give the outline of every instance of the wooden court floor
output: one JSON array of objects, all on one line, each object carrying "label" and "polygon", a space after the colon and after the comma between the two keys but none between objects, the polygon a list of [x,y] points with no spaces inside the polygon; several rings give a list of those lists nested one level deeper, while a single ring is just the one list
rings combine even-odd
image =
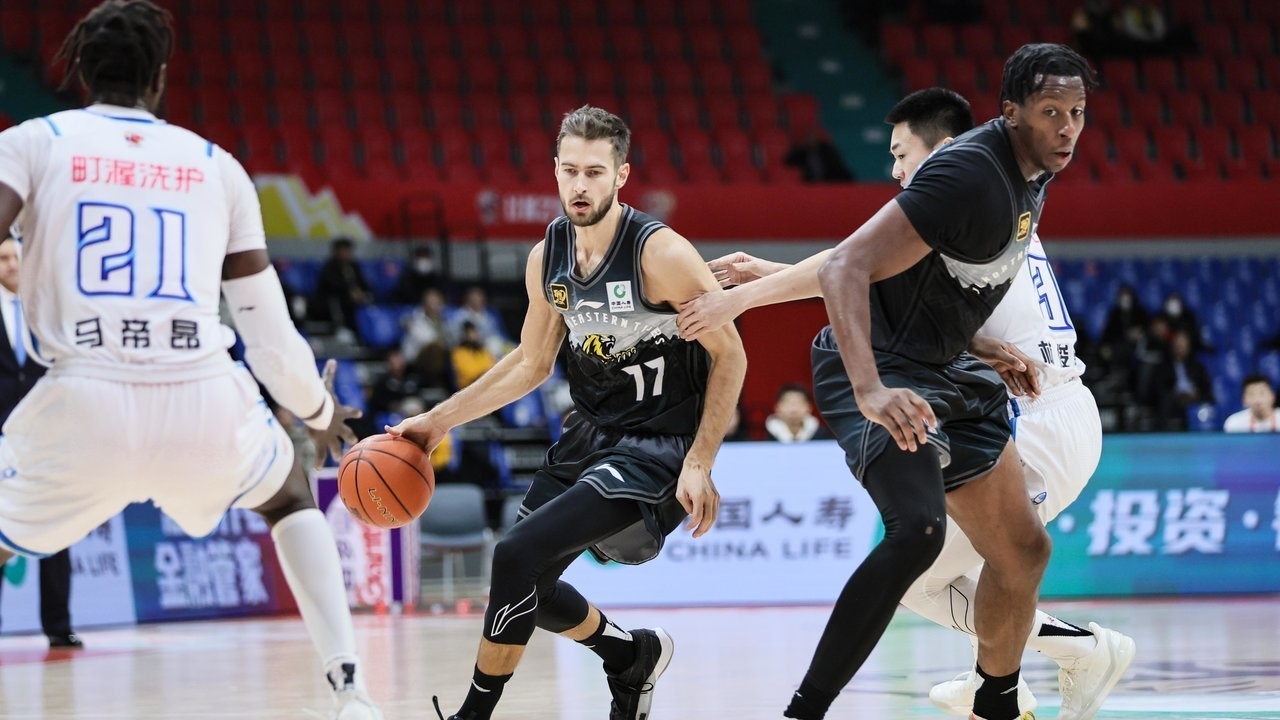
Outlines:
[{"label": "wooden court floor", "polygon": [[[16,720],[78,718],[124,719],[323,718],[329,698],[301,623],[297,618],[183,623],[87,631],[87,652],[48,652],[43,636],[0,637],[0,718]],[[1048,604],[1050,611],[1079,624],[1093,620],[1133,635],[1139,652],[1133,667],[1098,717],[1134,720],[1236,718],[1280,719],[1280,596],[1244,599]],[[673,634],[677,647],[672,667],[657,687],[654,719],[776,720],[803,674],[829,609],[809,608],[618,610],[609,614],[625,627],[661,625]],[[480,624],[479,616],[418,615],[357,616],[357,630],[373,693],[389,720],[434,718],[430,697],[439,694],[446,712],[456,709],[468,685]],[[970,662],[968,640],[900,611],[874,655],[827,715],[833,720],[948,717],[928,704],[928,686],[965,669]],[[597,661],[586,649],[538,632],[495,717],[507,720],[605,720],[609,696]],[[1043,659],[1028,654],[1023,670],[1041,702],[1040,720],[1057,717],[1056,671]]]}]

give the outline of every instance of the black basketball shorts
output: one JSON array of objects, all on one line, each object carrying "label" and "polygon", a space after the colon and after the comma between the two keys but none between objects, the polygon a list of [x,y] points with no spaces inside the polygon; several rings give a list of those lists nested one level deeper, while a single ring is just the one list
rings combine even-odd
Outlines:
[{"label": "black basketball shorts", "polygon": [[589,549],[598,560],[632,564],[647,562],[657,556],[667,536],[688,516],[675,497],[677,480],[693,438],[689,436],[657,435],[635,435],[596,426],[575,410],[566,419],[561,439],[550,448],[542,468],[536,473],[520,509],[520,517],[525,516],[557,497],[578,482],[586,483],[606,498],[620,502],[636,502],[640,505],[642,520]]},{"label": "black basketball shorts", "polygon": [[[939,422],[939,429],[930,435],[929,442],[937,448],[943,464],[944,487],[950,492],[993,468],[1011,438],[1005,386],[997,372],[968,353],[963,353],[950,363],[942,366],[922,363],[891,353],[876,351],[875,358],[881,380],[886,387],[912,389],[930,404]],[[895,442],[887,429],[865,417],[858,408],[831,329],[827,326],[815,338],[811,353],[816,405],[846,454],[846,461],[854,476],[863,481],[868,466]]]}]

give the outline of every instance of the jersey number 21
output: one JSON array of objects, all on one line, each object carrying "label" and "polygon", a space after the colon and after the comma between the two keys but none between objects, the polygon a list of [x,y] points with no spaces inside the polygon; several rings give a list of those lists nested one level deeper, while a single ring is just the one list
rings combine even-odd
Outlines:
[{"label": "jersey number 21", "polygon": [[[150,212],[137,219],[132,209],[118,204],[83,202],[78,207],[77,236],[78,240],[77,273],[79,288],[85,295],[141,296],[189,301],[193,300],[185,285],[185,241],[186,213],[168,209],[149,208]],[[158,277],[135,279],[136,271],[135,262],[138,252],[158,254]]]}]

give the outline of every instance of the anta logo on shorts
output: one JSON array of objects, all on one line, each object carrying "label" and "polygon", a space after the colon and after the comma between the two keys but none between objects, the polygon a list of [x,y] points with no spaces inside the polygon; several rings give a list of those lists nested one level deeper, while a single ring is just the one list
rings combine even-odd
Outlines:
[{"label": "anta logo on shorts", "polygon": [[615,361],[627,358],[635,353],[635,348],[630,348],[616,355],[612,354],[613,347],[616,342],[615,336],[606,334],[590,334],[583,341],[580,349],[585,354],[608,361]]},{"label": "anta logo on shorts", "polygon": [[553,304],[557,309],[565,310],[569,310],[569,297],[568,288],[562,284],[549,284],[549,294]]},{"label": "anta logo on shorts", "polygon": [[1030,235],[1032,223],[1032,212],[1023,212],[1018,219],[1017,232],[1015,240],[1019,242],[1025,241]]}]

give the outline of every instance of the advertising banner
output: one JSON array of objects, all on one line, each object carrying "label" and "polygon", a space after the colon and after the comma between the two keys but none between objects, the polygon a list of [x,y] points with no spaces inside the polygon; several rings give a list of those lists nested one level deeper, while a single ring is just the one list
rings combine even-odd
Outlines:
[{"label": "advertising banner", "polygon": [[1046,597],[1076,597],[1280,592],[1280,434],[1232,435],[1204,434],[1106,436],[1101,464],[1080,498],[1049,525],[1055,550],[1040,593]]},{"label": "advertising banner", "polygon": [[416,605],[419,592],[417,523],[389,531],[371,527],[357,521],[347,510],[337,495],[337,468],[322,468],[312,480],[318,504],[325,514],[336,540],[350,607],[386,610],[394,603],[409,607]]},{"label": "advertising banner", "polygon": [[130,505],[124,513],[133,579],[133,591],[138,621],[163,621],[277,613],[296,610],[296,605],[284,581],[267,523],[255,513],[245,510],[230,510],[212,534],[202,539],[192,539],[151,503]]},{"label": "advertising banner", "polygon": [[712,474],[722,498],[719,520],[712,532],[696,540],[683,528],[671,533],[659,558],[639,566],[601,565],[585,556],[573,564],[564,577],[593,601],[604,606],[683,606],[705,604],[782,604],[825,603],[833,601],[858,563],[865,557],[878,533],[878,514],[869,497],[846,469],[843,453],[834,441],[823,441],[789,445],[774,443],[727,443],[721,450]]},{"label": "advertising banner", "polygon": [[[125,528],[123,517],[116,516],[94,530],[85,538],[71,547],[72,573],[71,615],[76,628],[84,628],[133,623],[136,619]],[[1,629],[6,633],[40,632],[39,607],[39,563],[29,558],[17,557],[9,561],[3,569],[3,600],[0,604]]]}]

